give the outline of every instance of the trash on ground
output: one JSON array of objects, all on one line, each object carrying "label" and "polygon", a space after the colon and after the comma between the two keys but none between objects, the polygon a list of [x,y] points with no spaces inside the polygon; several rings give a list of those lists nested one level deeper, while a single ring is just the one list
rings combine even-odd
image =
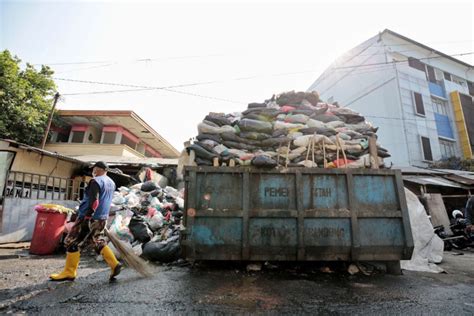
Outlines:
[{"label": "trash on ground", "polygon": [[[177,261],[180,257],[180,233],[183,228],[181,224],[181,219],[183,215],[184,201],[184,190],[179,191],[170,186],[162,187],[154,181],[148,181],[128,187],[120,187],[114,194],[112,205],[115,215],[108,230],[132,249],[134,253],[148,260],[166,263]],[[109,244],[116,255],[115,247]]]}]

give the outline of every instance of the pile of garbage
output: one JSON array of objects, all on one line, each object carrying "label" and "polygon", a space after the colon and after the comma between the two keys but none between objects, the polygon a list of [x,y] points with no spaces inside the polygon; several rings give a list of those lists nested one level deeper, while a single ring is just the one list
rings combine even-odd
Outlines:
[{"label": "pile of garbage", "polygon": [[[377,130],[358,113],[339,105],[321,102],[316,92],[296,92],[292,91],[275,96],[262,103],[250,103],[244,112],[228,114],[220,113],[209,113],[198,126],[198,134],[193,144],[187,147],[187,152],[193,155],[195,164],[204,166],[229,165],[236,165],[274,168],[279,166],[290,167],[313,167],[336,168],[340,167],[361,168],[370,166],[369,138],[376,135]],[[377,143],[378,164],[383,168],[383,158],[390,157],[389,152]]]},{"label": "pile of garbage", "polygon": [[[135,253],[151,261],[168,262],[172,262],[179,259],[180,251],[180,243],[179,245],[180,232],[183,228],[181,221],[183,214],[184,202],[183,198],[184,194],[184,190],[178,191],[174,188],[169,186],[162,188],[153,181],[146,182],[137,184],[130,187],[120,187],[114,194],[112,202],[111,212],[116,214],[108,230],[134,249]],[[113,249],[117,256],[120,256],[111,243],[109,245]]]}]

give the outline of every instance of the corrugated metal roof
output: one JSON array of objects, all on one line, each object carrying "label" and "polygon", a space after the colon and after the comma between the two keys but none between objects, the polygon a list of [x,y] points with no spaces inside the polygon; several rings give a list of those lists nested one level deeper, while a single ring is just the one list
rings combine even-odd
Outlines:
[{"label": "corrugated metal roof", "polygon": [[453,181],[439,177],[433,176],[408,175],[407,175],[403,175],[403,180],[406,181],[416,183],[423,185],[431,185],[456,188],[469,189],[463,185],[457,183]]},{"label": "corrugated metal roof", "polygon": [[447,173],[440,170],[431,169],[415,167],[413,166],[409,166],[395,167],[395,166],[391,169],[397,169],[401,170],[402,174],[425,174],[430,175],[428,174],[441,175],[442,175]]},{"label": "corrugated metal roof", "polygon": [[58,153],[54,152],[52,152],[42,149],[28,145],[13,140],[7,139],[1,139],[0,137],[0,141],[3,141],[9,143],[9,147],[10,146],[28,151],[34,152],[47,156],[57,158],[62,160],[76,163],[80,164],[84,164],[84,161],[71,157],[62,155]]},{"label": "corrugated metal roof", "polygon": [[94,163],[98,161],[104,161],[111,165],[156,165],[160,166],[169,165],[178,165],[178,158],[150,158],[128,157],[118,156],[96,155],[85,155],[83,156],[75,156],[74,158],[90,164]]}]

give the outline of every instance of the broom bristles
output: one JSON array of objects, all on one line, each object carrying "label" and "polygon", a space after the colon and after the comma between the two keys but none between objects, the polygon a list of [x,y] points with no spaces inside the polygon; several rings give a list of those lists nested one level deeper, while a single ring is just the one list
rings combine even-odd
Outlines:
[{"label": "broom bristles", "polygon": [[126,264],[137,272],[144,277],[151,277],[153,274],[150,268],[146,262],[141,258],[134,253],[132,249],[130,249],[123,244],[114,234],[105,229],[106,234],[114,246],[121,255]]}]

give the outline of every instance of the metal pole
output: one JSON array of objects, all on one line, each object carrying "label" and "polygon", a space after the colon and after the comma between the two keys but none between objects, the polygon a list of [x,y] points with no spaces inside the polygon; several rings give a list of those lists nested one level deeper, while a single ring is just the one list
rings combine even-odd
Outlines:
[{"label": "metal pole", "polygon": [[57,102],[60,96],[60,95],[57,91],[55,95],[54,94],[54,99],[53,106],[49,115],[48,121],[44,136],[42,141],[41,148],[42,149],[44,149],[46,143],[50,128],[54,112]]}]

